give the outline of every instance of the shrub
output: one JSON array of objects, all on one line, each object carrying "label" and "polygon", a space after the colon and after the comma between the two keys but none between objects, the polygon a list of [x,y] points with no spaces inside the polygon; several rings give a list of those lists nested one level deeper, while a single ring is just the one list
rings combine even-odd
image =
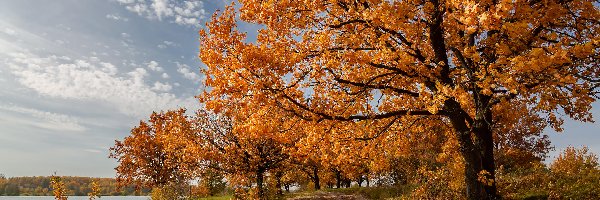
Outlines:
[{"label": "shrub", "polygon": [[499,193],[506,199],[595,199],[600,196],[600,171],[597,156],[589,152],[587,148],[577,149],[569,146],[548,168],[541,163],[534,163],[531,168],[524,168],[507,171],[502,168],[498,170],[497,177]]},{"label": "shrub", "polygon": [[421,175],[420,181],[421,183],[412,193],[410,199],[464,199],[464,178],[455,178],[458,177],[463,177],[455,174],[456,172],[445,167],[441,167],[431,171],[427,171],[423,169],[419,170]]},{"label": "shrub", "polygon": [[595,154],[591,153],[587,147],[576,149],[573,147],[568,147],[556,160],[550,167],[554,180],[551,189],[550,197],[564,199],[594,199],[600,197],[600,167],[598,163],[598,158]]},{"label": "shrub", "polygon": [[171,183],[171,184],[166,185],[153,188],[151,193],[150,195],[152,200],[172,200],[185,199],[185,186],[178,184]]}]

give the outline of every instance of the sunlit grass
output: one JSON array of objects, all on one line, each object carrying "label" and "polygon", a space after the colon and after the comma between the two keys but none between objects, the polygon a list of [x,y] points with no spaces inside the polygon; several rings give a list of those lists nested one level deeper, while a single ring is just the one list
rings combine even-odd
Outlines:
[{"label": "sunlit grass", "polygon": [[233,196],[231,195],[227,195],[225,196],[217,196],[202,198],[198,198],[195,200],[226,200],[233,199]]}]

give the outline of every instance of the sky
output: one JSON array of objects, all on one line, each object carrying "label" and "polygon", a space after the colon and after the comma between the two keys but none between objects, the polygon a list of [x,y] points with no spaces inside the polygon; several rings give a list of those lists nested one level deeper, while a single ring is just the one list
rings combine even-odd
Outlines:
[{"label": "sky", "polygon": [[[0,173],[9,177],[22,176],[45,176],[53,174],[76,176],[115,177],[116,160],[108,158],[109,150],[116,140],[122,140],[139,121],[147,119],[151,112],[185,107],[189,110],[199,109],[200,105],[194,97],[204,89],[202,82],[205,76],[199,71],[204,66],[198,58],[198,32],[215,11],[229,4],[229,0],[85,0],[54,0],[50,1],[28,0],[0,0]],[[578,147],[586,145],[595,153],[600,153],[600,125],[576,122],[567,120],[564,133],[547,132],[558,151],[570,145]],[[252,37],[256,35],[257,25],[240,24],[240,29],[247,32]],[[600,117],[600,104],[596,103],[593,111],[595,119]],[[556,151],[549,156],[556,156]]]}]

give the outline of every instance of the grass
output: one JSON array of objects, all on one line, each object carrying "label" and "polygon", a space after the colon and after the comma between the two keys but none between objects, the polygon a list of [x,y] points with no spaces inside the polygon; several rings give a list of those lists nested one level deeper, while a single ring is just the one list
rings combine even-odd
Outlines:
[{"label": "grass", "polygon": [[323,189],[319,191],[308,191],[292,193],[286,195],[286,199],[289,198],[298,198],[316,196],[315,194],[321,194],[323,193],[358,196],[363,197],[367,199],[372,199],[377,200],[382,199],[390,199],[397,198],[410,193],[414,188],[416,186],[406,185],[407,186],[393,187],[392,186],[386,187],[357,187],[334,189]]},{"label": "grass", "polygon": [[223,196],[215,196],[203,198],[199,198],[195,200],[228,200],[233,198],[233,196],[231,195],[227,195]]},{"label": "grass", "polygon": [[[394,187],[391,186],[387,187],[357,187],[334,189],[329,188],[316,191],[306,191],[287,193],[283,199],[298,198],[302,198],[313,197],[316,199],[320,199],[317,197],[324,195],[330,195],[337,196],[348,195],[358,197],[363,197],[367,199],[379,200],[388,199],[392,199],[397,198],[410,193],[415,187],[410,185],[404,185],[406,186]],[[202,198],[197,198],[194,200],[228,200],[234,197],[231,195],[226,195],[222,196],[217,196]]]}]

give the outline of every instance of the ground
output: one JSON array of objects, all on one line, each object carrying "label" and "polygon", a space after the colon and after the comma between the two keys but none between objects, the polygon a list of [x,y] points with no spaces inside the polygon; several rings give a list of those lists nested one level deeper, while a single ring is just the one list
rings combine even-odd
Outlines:
[{"label": "ground", "polygon": [[290,200],[343,200],[367,200],[367,198],[357,194],[345,194],[337,192],[325,191],[319,191],[308,194],[305,194],[298,197],[287,198]]}]

